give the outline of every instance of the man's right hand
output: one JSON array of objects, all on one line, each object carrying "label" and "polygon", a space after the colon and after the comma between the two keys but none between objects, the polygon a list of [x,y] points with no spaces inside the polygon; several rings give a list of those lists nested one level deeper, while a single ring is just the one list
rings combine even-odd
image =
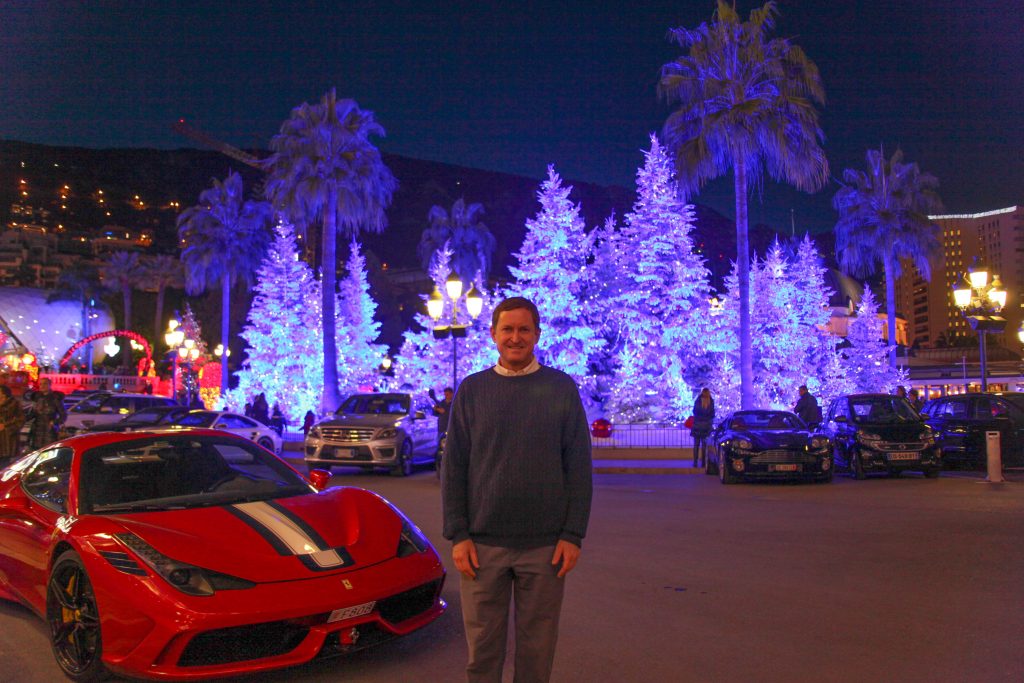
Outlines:
[{"label": "man's right hand", "polygon": [[453,545],[452,556],[455,565],[458,571],[464,576],[472,580],[476,578],[476,569],[480,567],[475,546],[471,538]]}]

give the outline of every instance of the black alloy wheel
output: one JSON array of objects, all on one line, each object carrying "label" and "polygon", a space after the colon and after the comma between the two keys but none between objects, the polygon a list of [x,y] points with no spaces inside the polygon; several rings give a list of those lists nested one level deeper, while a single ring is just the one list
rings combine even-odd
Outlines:
[{"label": "black alloy wheel", "polygon": [[408,439],[403,442],[397,457],[395,465],[390,472],[392,476],[401,477],[410,476],[413,472],[413,451],[411,442]]},{"label": "black alloy wheel", "polygon": [[102,648],[101,624],[94,593],[90,582],[80,558],[74,551],[66,551],[55,562],[47,588],[46,609],[52,648],[57,663],[68,678],[81,683],[89,683],[104,680],[108,673],[101,660]]},{"label": "black alloy wheel", "polygon": [[853,476],[857,480],[864,480],[866,477],[862,459],[859,453],[855,452],[850,456],[850,470]]},{"label": "black alloy wheel", "polygon": [[727,461],[725,456],[721,456],[718,463],[717,468],[721,483],[725,485],[731,485],[737,483],[738,477],[730,471]]},{"label": "black alloy wheel", "polygon": [[276,454],[272,440],[266,437],[261,437],[257,442],[257,444],[266,450]]}]

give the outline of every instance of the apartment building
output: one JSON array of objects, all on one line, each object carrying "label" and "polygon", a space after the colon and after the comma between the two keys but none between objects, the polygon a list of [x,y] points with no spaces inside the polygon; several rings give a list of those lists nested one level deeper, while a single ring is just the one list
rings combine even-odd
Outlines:
[{"label": "apartment building", "polygon": [[1007,293],[1007,301],[1003,314],[1008,320],[1004,334],[990,336],[988,341],[1016,351],[1020,348],[1017,332],[1023,318],[1024,294],[1024,206],[1012,207],[972,214],[957,214],[930,216],[940,226],[943,249],[943,261],[933,265],[931,282],[925,281],[915,267],[905,263],[903,273],[896,283],[897,310],[907,319],[908,341],[926,348],[942,345],[942,340],[957,336],[974,338],[974,333],[953,302],[952,289],[961,279],[975,257],[994,274],[998,274]]}]

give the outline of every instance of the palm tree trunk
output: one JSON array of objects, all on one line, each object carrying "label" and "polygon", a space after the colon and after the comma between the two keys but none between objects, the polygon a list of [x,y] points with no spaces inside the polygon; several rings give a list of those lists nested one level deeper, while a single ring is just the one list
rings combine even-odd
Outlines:
[{"label": "palm tree trunk", "polygon": [[127,286],[123,288],[124,310],[124,328],[129,330],[131,329],[132,313],[132,286]]},{"label": "palm tree trunk", "polygon": [[154,332],[155,341],[159,342],[161,338],[163,328],[162,323],[164,300],[166,287],[161,283],[158,287],[156,306]]},{"label": "palm tree trunk", "polygon": [[321,402],[321,409],[324,415],[330,413],[337,409],[340,399],[338,388],[337,348],[335,334],[336,318],[336,244],[337,236],[336,229],[337,193],[332,191],[329,196],[323,219],[321,274],[322,286],[322,330],[324,387]]},{"label": "palm tree trunk", "polygon": [[221,394],[222,396],[228,391],[228,355],[227,351],[229,342],[230,312],[230,304],[231,284],[229,275],[226,272],[222,279],[222,309],[221,332],[221,341],[223,352],[221,358]]},{"label": "palm tree trunk", "polygon": [[735,212],[737,244],[737,267],[739,294],[739,323],[741,399],[741,409],[754,409],[751,329],[750,324],[750,258],[749,253],[747,187],[745,161],[739,153],[734,153]]},{"label": "palm tree trunk", "polygon": [[889,352],[889,360],[891,368],[894,372],[897,368],[896,309],[895,296],[895,280],[894,275],[895,265],[891,251],[887,250],[883,258],[886,287],[886,303]]}]

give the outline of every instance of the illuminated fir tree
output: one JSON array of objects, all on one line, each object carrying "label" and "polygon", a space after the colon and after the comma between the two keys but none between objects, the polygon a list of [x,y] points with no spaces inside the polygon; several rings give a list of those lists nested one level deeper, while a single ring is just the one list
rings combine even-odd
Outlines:
[{"label": "illuminated fir tree", "polygon": [[350,246],[350,254],[346,264],[347,276],[340,281],[337,302],[336,334],[338,357],[338,375],[342,398],[349,393],[371,390],[377,386],[381,379],[380,365],[387,353],[386,345],[376,343],[381,324],[373,319],[378,306],[371,296],[365,265],[365,259],[357,242],[353,241]]},{"label": "illuminated fir tree", "polygon": [[694,218],[692,206],[685,204],[678,192],[673,165],[656,136],[651,135],[651,146],[637,175],[637,198],[620,231],[612,237],[603,257],[615,259],[616,282],[608,288],[608,304],[617,328],[612,334],[622,345],[612,350],[617,362],[611,380],[611,393],[606,404],[607,412],[618,420],[684,421],[693,405],[694,387],[711,372],[712,360],[705,348],[710,290],[709,273],[701,256],[695,252],[691,236]]},{"label": "illuminated fir tree", "polygon": [[596,388],[591,367],[605,342],[598,334],[584,304],[589,288],[588,262],[591,258],[592,239],[586,232],[579,206],[569,200],[572,186],[564,186],[553,166],[548,166],[548,178],[543,182],[537,196],[541,206],[537,215],[526,222],[526,234],[519,252],[515,254],[516,265],[508,268],[516,281],[508,288],[508,294],[527,298],[536,304],[540,315],[542,331],[537,350],[538,359],[544,364],[568,373],[587,396]]},{"label": "illuminated fir tree", "polygon": [[294,231],[290,224],[280,222],[275,229],[275,238],[257,272],[255,295],[242,336],[248,344],[247,357],[238,373],[238,386],[225,397],[225,403],[231,409],[239,412],[259,394],[263,393],[269,406],[279,405],[289,424],[300,424],[307,410],[316,410],[320,399],[322,379],[320,333],[319,283],[308,265],[299,258]]},{"label": "illuminated fir tree", "polygon": [[905,374],[892,370],[889,361],[889,346],[883,338],[882,331],[882,321],[878,317],[878,304],[870,288],[865,286],[857,311],[857,315],[850,319],[846,340],[850,346],[841,349],[852,386],[850,391],[891,393],[898,384],[906,383]]}]

